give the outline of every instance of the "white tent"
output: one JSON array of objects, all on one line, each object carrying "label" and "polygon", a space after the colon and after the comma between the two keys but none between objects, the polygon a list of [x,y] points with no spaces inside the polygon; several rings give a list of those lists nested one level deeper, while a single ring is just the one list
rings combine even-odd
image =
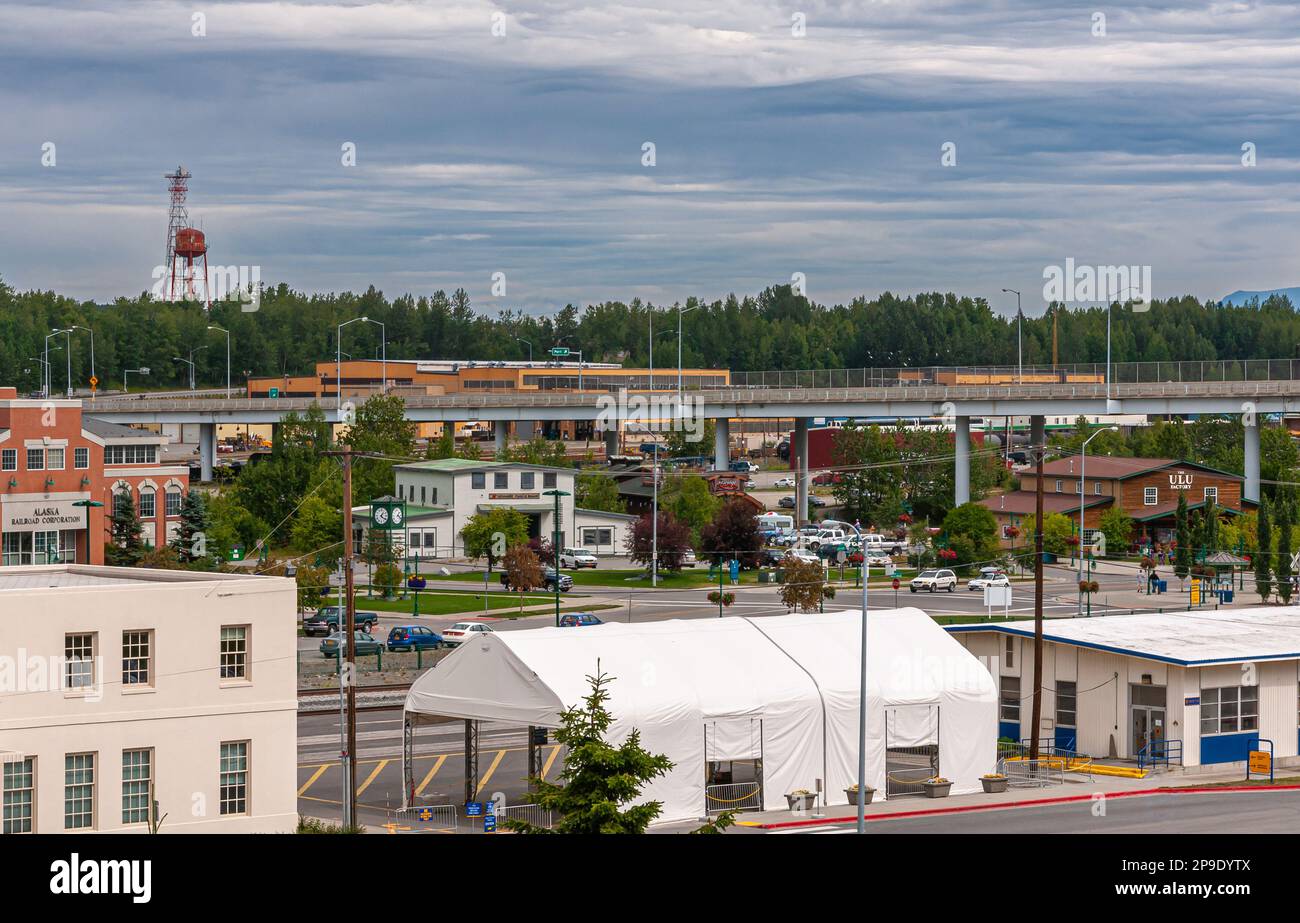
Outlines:
[{"label": "white tent", "polygon": [[[764,809],[785,808],[785,793],[823,782],[828,804],[846,804],[844,789],[857,781],[860,663],[860,611],[843,612],[756,618],[736,617],[487,633],[467,643],[412,684],[405,706],[408,717],[431,715],[556,727],[561,710],[581,703],[598,668],[610,676],[611,740],[618,741],[636,727],[647,750],[668,755],[675,768],[644,789],[645,798],[663,801],[662,822],[704,816],[707,761],[762,759]],[[907,608],[869,613],[867,783],[885,793],[886,749],[938,745],[939,774],[954,781],[954,793],[980,790],[979,776],[995,768],[998,694],[986,668],[923,611]]]}]

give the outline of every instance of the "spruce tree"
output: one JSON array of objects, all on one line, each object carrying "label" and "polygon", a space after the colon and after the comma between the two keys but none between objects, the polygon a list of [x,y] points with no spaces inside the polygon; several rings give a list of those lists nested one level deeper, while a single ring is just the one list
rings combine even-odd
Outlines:
[{"label": "spruce tree", "polygon": [[1253,562],[1256,592],[1260,595],[1263,602],[1267,602],[1272,590],[1272,531],[1269,521],[1269,505],[1267,499],[1262,499],[1258,509],[1256,527],[1257,548]]},{"label": "spruce tree", "polygon": [[1185,494],[1180,491],[1176,513],[1176,545],[1174,563],[1174,572],[1181,584],[1189,575],[1192,562],[1192,532],[1188,519],[1188,512]]},{"label": "spruce tree", "polygon": [[209,513],[206,495],[191,486],[183,499],[180,509],[180,519],[175,536],[170,544],[182,562],[188,565],[205,564],[213,560],[207,549],[207,542],[211,527],[211,518]]},{"label": "spruce tree", "polygon": [[113,566],[137,566],[144,556],[145,549],[142,537],[143,529],[132,494],[126,490],[114,494],[110,524],[110,541],[105,547],[105,562]]},{"label": "spruce tree", "polygon": [[1288,604],[1292,594],[1292,586],[1291,582],[1292,570],[1291,564],[1292,546],[1291,532],[1293,515],[1291,497],[1279,492],[1277,499],[1277,550],[1274,569],[1277,577],[1276,593],[1284,605]]}]

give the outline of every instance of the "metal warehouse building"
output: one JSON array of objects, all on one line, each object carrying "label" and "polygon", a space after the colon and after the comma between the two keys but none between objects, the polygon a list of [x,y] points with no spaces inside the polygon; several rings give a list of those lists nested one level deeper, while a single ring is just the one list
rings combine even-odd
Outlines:
[{"label": "metal warehouse building", "polygon": [[[1279,764],[1295,763],[1300,715],[1300,608],[1267,608],[1048,620],[1044,626],[1043,691],[1040,738],[1063,749],[1098,758],[1151,760],[1167,753],[1169,761],[1187,766],[1244,762],[1262,739],[1269,741]],[[999,687],[999,736],[1017,741],[1029,737],[1034,684],[1033,621],[952,625],[948,630],[989,667]]]}]

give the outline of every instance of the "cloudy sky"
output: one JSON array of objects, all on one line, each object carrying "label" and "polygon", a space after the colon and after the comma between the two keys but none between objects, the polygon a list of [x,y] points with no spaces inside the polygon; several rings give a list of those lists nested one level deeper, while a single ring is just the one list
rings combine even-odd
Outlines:
[{"label": "cloudy sky", "polygon": [[[1153,294],[1206,296],[1299,283],[1300,9],[1286,2],[1156,2],[1115,6],[1041,0],[878,0],[774,3],[761,0],[338,2],[151,2],[143,0],[0,1],[0,277],[11,285],[104,300],[147,290],[164,255],[167,215],[165,173],[183,163],[191,172],[190,216],[209,234],[212,263],[260,266],[263,279],[317,292],[377,286],[390,295],[465,287],[479,309],[551,310],[562,304],[637,297],[662,302],[754,292],[803,272],[810,297],[827,304],[881,292],[958,291],[1015,310],[1003,287],[1023,289],[1027,310],[1041,309],[1044,267],[1063,264],[1152,266]],[[493,273],[505,273],[506,296],[491,295]],[[356,144],[356,166],[343,165],[345,143]],[[1246,143],[1254,144],[1255,166],[1242,164]]]}]

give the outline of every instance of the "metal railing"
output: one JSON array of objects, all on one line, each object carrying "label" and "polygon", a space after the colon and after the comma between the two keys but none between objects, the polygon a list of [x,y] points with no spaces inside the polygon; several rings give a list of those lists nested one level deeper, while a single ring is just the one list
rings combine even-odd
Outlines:
[{"label": "metal railing", "polygon": [[1174,764],[1181,766],[1183,761],[1182,748],[1182,741],[1178,739],[1161,740],[1152,740],[1139,751],[1138,758],[1139,770],[1158,765],[1168,766]]},{"label": "metal railing", "polygon": [[458,827],[460,818],[460,809],[458,805],[450,804],[438,804],[396,809],[393,813],[397,827],[404,832],[411,832],[419,830],[454,830]]},{"label": "metal railing", "polygon": [[705,786],[706,810],[709,814],[731,811],[763,810],[761,784],[753,780],[752,782],[712,784]]},{"label": "metal railing", "polygon": [[1044,787],[1052,785],[1064,784],[1065,760],[1060,758],[1034,759],[1007,759],[999,762],[998,771],[1007,777],[1009,787]]},{"label": "metal railing", "polygon": [[499,825],[509,819],[525,822],[534,826],[548,829],[552,827],[554,822],[553,811],[534,804],[523,804],[503,807],[496,810]]}]

